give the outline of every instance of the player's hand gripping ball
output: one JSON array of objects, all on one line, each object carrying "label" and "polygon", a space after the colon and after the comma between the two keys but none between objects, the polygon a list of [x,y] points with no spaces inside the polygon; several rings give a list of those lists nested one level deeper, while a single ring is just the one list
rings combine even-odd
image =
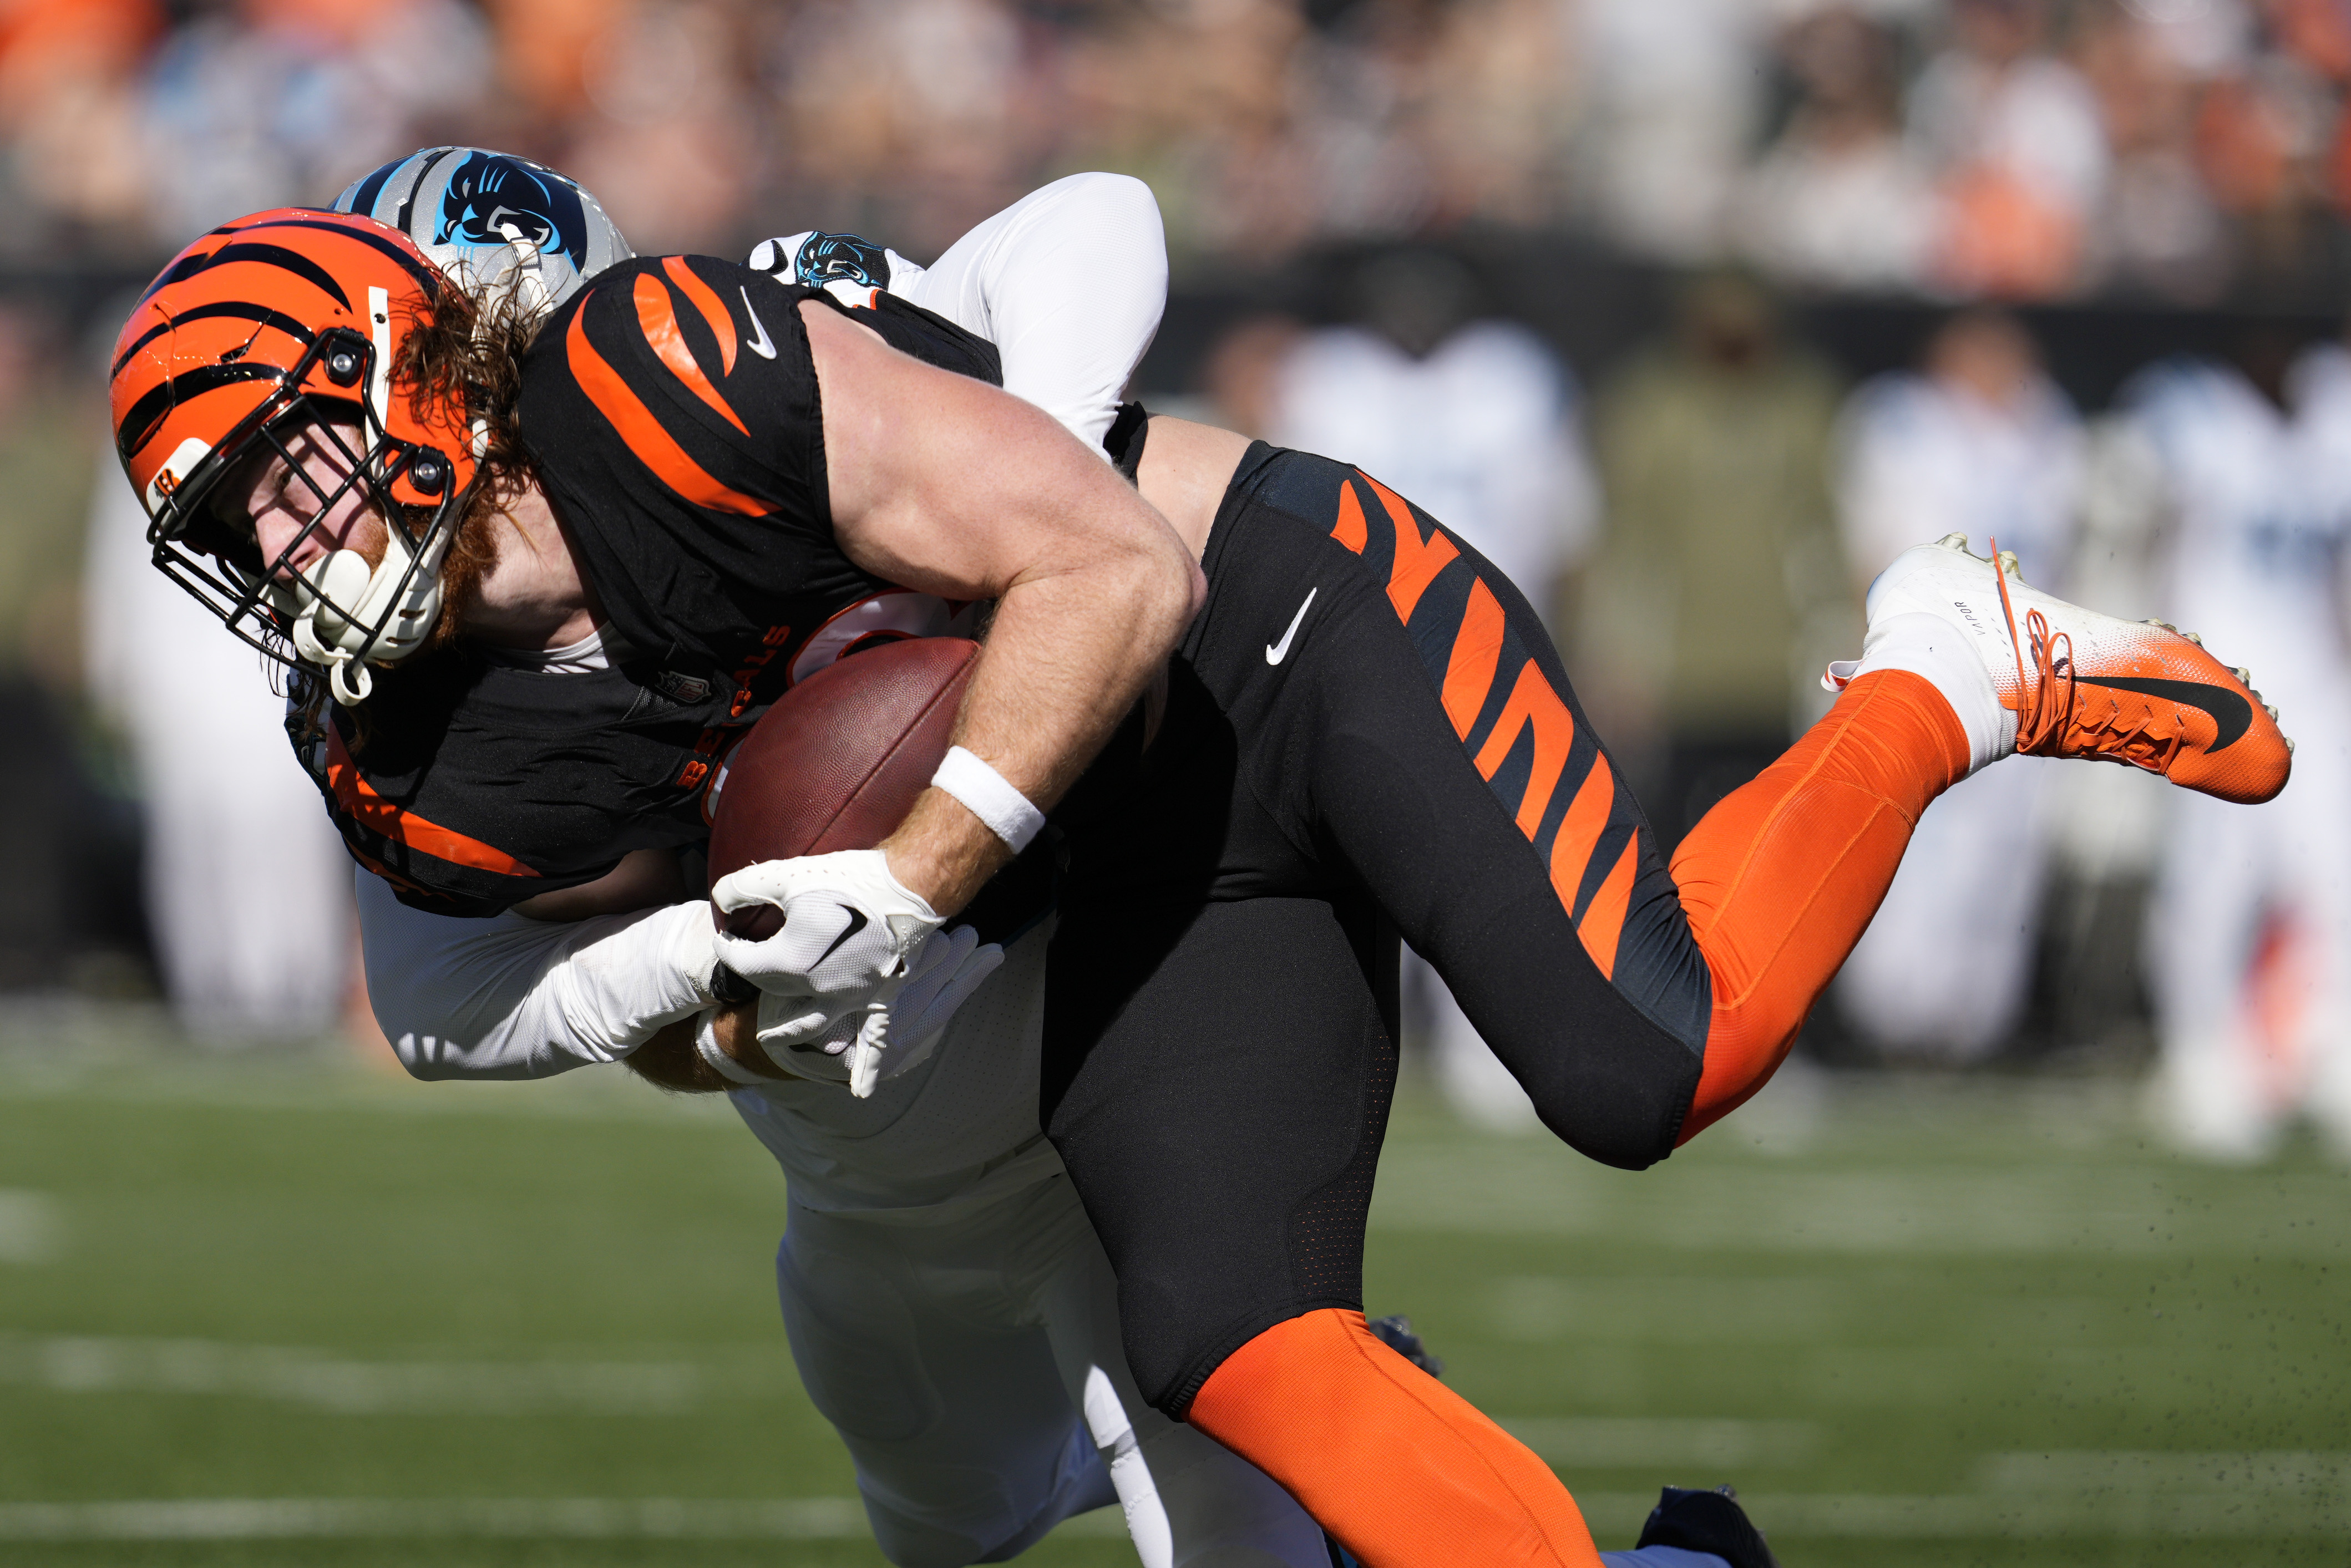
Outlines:
[{"label": "player's hand gripping ball", "polygon": [[961,639],[896,642],[845,659],[799,683],[737,745],[715,784],[710,857],[719,960],[758,988],[758,1043],[779,1068],[800,1076],[843,1080],[862,1098],[879,1082],[886,1050],[891,1075],[917,1061],[959,1003],[1003,960],[999,946],[980,945],[967,926],[943,933],[935,912],[893,876],[876,845],[902,821],[945,755],[977,646]]}]

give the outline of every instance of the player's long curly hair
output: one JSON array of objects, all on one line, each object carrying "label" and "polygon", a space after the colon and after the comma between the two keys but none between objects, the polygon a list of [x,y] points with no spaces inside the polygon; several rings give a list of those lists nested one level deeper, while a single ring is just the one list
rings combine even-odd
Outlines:
[{"label": "player's long curly hair", "polygon": [[498,558],[498,538],[493,521],[535,476],[535,465],[519,436],[516,412],[521,387],[522,360],[546,318],[544,311],[528,308],[511,287],[479,295],[447,287],[428,313],[416,308],[390,370],[395,395],[406,394],[418,411],[455,402],[464,407],[477,444],[478,477],[443,569],[444,608],[429,647],[444,647],[462,633],[461,616],[454,612]]}]

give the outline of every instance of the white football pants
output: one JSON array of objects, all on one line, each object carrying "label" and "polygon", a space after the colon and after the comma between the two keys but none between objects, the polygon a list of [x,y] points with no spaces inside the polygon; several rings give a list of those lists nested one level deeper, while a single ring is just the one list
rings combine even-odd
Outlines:
[{"label": "white football pants", "polygon": [[807,1392],[849,1448],[879,1547],[898,1568],[948,1568],[1012,1558],[1069,1516],[1118,1501],[1144,1568],[1329,1568],[1322,1531],[1277,1484],[1212,1440],[1145,1406],[1121,1352],[1114,1277],[1066,1177],[1058,1177],[945,1225],[887,1210],[846,1214],[793,1206],[778,1260],[779,1296],[793,1354]]}]

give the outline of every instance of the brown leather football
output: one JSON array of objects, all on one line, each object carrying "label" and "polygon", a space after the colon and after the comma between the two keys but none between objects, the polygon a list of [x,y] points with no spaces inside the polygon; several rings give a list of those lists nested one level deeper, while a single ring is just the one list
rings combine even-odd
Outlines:
[{"label": "brown leather football", "polygon": [[[941,637],[901,640],[859,652],[807,677],[782,695],[734,747],[712,785],[711,882],[756,862],[874,847],[899,826],[943,759],[979,648],[970,640]],[[757,904],[724,918],[733,934],[760,940],[780,926],[780,911]]]}]

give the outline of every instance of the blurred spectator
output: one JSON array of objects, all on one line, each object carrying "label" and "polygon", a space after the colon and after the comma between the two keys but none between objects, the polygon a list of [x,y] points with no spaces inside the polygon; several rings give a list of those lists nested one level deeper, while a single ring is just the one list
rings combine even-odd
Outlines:
[{"label": "blurred spectator", "polygon": [[75,702],[79,677],[76,591],[88,482],[101,428],[92,389],[81,378],[53,321],[11,300],[0,303],[0,730],[8,739],[0,756],[0,988],[50,988],[86,981],[78,970],[100,949],[136,950],[141,938],[117,861],[121,852],[85,756]]},{"label": "blurred spectator", "polygon": [[2256,284],[2292,279],[2306,266],[2325,191],[2327,134],[2337,110],[2335,96],[2308,59],[2283,47],[2250,58],[2204,89],[2191,131],[2199,170],[2216,204],[2235,220],[2244,267]]},{"label": "blurred spectator", "polygon": [[1332,238],[1416,240],[1472,222],[1586,230],[1638,256],[1695,266],[1729,250],[1803,286],[2044,299],[2114,283],[2196,302],[2247,287],[2322,288],[2351,193],[2351,16],[2337,0],[1175,0],[1130,6],[926,0],[0,0],[0,257],[123,257],[167,247],[234,211],[325,197],[355,172],[422,141],[504,145],[587,177],[641,247],[728,251],[781,225],[877,232],[922,255],[1022,192],[1074,168],[1114,168],[1153,183],[1178,262],[1263,267]]},{"label": "blurred spectator", "polygon": [[1602,231],[1640,251],[1687,263],[1706,260],[1720,246],[1725,213],[1760,107],[1753,53],[1761,41],[1761,7],[1738,0],[1583,0],[1578,8],[1582,89],[1588,99],[1583,131],[1582,183]]},{"label": "blurred spectator", "polygon": [[1071,39],[1065,66],[1071,147],[1061,162],[1127,172],[1151,182],[1160,202],[1172,256],[1184,256],[1207,251],[1256,264],[1287,255],[1316,232],[1320,210],[1310,149],[1298,131],[1293,65],[1309,35],[1302,8],[1285,0],[1196,0],[1192,3],[1124,8],[1107,13]]},{"label": "blurred spectator", "polygon": [[[2163,844],[2172,788],[2154,775],[2126,768],[2054,768],[2043,801],[2052,851],[2053,889],[2044,910],[2043,976],[2055,981],[2043,995],[2057,1047],[2136,1061],[2149,1043],[2150,1007],[2141,960],[2147,896]],[[2126,620],[2146,620],[2168,608],[2162,571],[2168,489],[2161,458],[2130,414],[2109,413],[2090,422],[2085,433],[2075,545],[2064,591],[2074,601]]]},{"label": "blurred spectator", "polygon": [[1471,217],[1530,226],[1553,223],[1562,214],[1569,172],[1566,165],[1581,68],[1572,27],[1573,10],[1552,0],[1456,0],[1443,7],[1428,70],[1427,140],[1436,182],[1437,219],[1442,225]]},{"label": "blurred spectator", "polygon": [[[1863,586],[1904,549],[1957,532],[1979,552],[2014,550],[2027,582],[2063,593],[2080,485],[2081,430],[2071,406],[2042,372],[2035,345],[2013,317],[1980,309],[1955,316],[1930,339],[1920,371],[1886,375],[1856,390],[1841,419],[1838,497],[1844,545]],[[1885,901],[1839,977],[1836,993],[1846,1017],[1884,1052],[1958,1061],[1980,1060],[2009,1039],[2028,996],[2049,847],[2042,818],[2053,774],[2066,771],[2047,758],[2020,758],[1967,779],[1937,800],[1921,819]]]},{"label": "blurred spectator", "polygon": [[[1432,252],[1403,251],[1377,258],[1356,278],[1361,325],[1327,329],[1299,340],[1276,374],[1271,440],[1355,463],[1437,517],[1502,572],[1540,610],[1550,606],[1560,576],[1590,541],[1593,490],[1581,437],[1579,402],[1571,375],[1541,340],[1517,324],[1477,319],[1475,282],[1458,260]],[[1483,1042],[1432,968],[1407,953],[1405,983],[1428,1021],[1438,1082],[1457,1110],[1479,1124],[1500,1130],[1531,1129],[1538,1124],[1527,1095]]]},{"label": "blurred spectator", "polygon": [[1636,769],[1643,753],[1662,746],[1658,778],[1645,795],[1652,824],[1668,844],[1787,746],[1792,723],[1826,706],[1812,695],[1821,664],[1859,641],[1860,627],[1827,487],[1827,457],[1837,387],[1824,368],[1782,340],[1771,301],[1752,280],[1717,273],[1686,288],[1673,336],[1619,371],[1599,399],[1593,435],[1604,504],[1599,551],[1583,589],[1578,686],[1602,731]]},{"label": "blurred spectator", "polygon": [[744,210],[758,170],[757,142],[737,57],[738,39],[730,12],[717,5],[644,2],[615,9],[605,27],[588,40],[580,67],[587,110],[574,119],[559,166],[595,193],[634,250],[650,255],[698,249],[722,239],[739,253],[739,232],[752,214]]},{"label": "blurred spectator", "polygon": [[1183,417],[1193,417],[1258,438],[1267,438],[1280,420],[1281,376],[1303,329],[1294,319],[1275,312],[1247,316],[1219,334],[1205,357],[1198,403],[1186,410],[1183,398],[1154,403]]},{"label": "blurred spectator", "polygon": [[1739,230],[1743,249],[1757,264],[1782,278],[1833,287],[1885,290],[1916,287],[1922,280],[1936,214],[1930,181],[1899,124],[1896,40],[1887,27],[1850,9],[1836,5],[1804,17],[1786,35],[1782,50],[1799,100],[1782,135],[1749,176],[1740,202]]},{"label": "blurred spectator", "polygon": [[2188,1148],[2218,1158],[2262,1156],[2297,1110],[2312,1116],[2344,1152],[2351,1153],[2351,671],[2342,623],[2343,546],[2351,519],[2351,353],[2329,345],[2294,361],[2292,340],[2272,328],[2247,331],[2231,363],[2179,360],[2147,371],[2127,391],[2124,405],[2159,463],[2172,569],[2164,601],[2213,648],[2243,664],[2299,744],[2288,789],[2257,811],[2184,793],[2168,801],[2169,826],[2150,916],[2148,949],[2163,1056],[2156,1103],[2163,1125]]},{"label": "blurred spectator", "polygon": [[[1029,188],[1055,101],[1045,54],[1033,52],[1017,14],[998,0],[811,0],[775,17],[766,66],[780,114],[779,148],[788,162],[786,187],[810,206],[789,220],[873,228],[910,253],[928,256]],[[649,91],[643,100],[648,121],[674,112],[673,98]],[[704,92],[725,90],[723,57],[709,61]],[[647,156],[643,172],[650,181],[667,177],[665,162]]]},{"label": "blurred spectator", "polygon": [[283,730],[285,699],[273,692],[268,664],[151,565],[144,512],[110,450],[102,455],[90,513],[85,618],[90,695],[125,737],[145,816],[145,904],[169,998],[180,1024],[197,1038],[223,1044],[320,1038],[336,1024],[350,974],[352,867]]},{"label": "blurred spectator", "polygon": [[[2139,11],[2118,5],[2096,14],[2085,28],[2078,58],[2095,95],[2115,162],[2094,267],[2121,283],[2184,302],[2210,301],[2228,280],[2229,248],[2222,216],[2197,168],[2193,140],[2198,78],[2236,53],[2233,36],[2185,35],[2150,21]],[[2227,6],[2199,7],[2201,15],[2227,14]]]},{"label": "blurred spectator", "polygon": [[147,76],[141,157],[148,175],[151,232],[162,248],[174,250],[201,230],[241,214],[279,204],[324,202],[354,177],[415,145],[418,120],[454,112],[481,93],[489,80],[487,38],[475,13],[453,0],[250,0],[201,15],[168,37]]},{"label": "blurred spectator", "polygon": [[1949,37],[1910,90],[1910,132],[1939,179],[1943,209],[1931,265],[1935,276],[1959,292],[2025,298],[2053,297],[2074,284],[2082,263],[2088,225],[2103,196],[2109,158],[2095,100],[2079,74],[2050,52],[2048,0],[1955,0],[1949,11]]},{"label": "blurred spectator", "polygon": [[1330,328],[1298,340],[1277,371],[1270,440],[1357,463],[1446,523],[1502,571],[1541,612],[1550,610],[1562,571],[1581,556],[1591,537],[1593,487],[1581,434],[1581,401],[1570,372],[1535,334],[1516,324],[1478,318],[1476,283],[1461,262],[1436,252],[1407,250],[1384,255],[1361,268],[1356,282],[1359,325]]},{"label": "blurred spectator", "polygon": [[151,187],[141,157],[136,74],[152,42],[162,32],[162,17],[153,0],[16,0],[0,7],[0,193],[15,220],[0,226],[0,255],[32,256],[58,242],[113,249],[137,235]]}]

